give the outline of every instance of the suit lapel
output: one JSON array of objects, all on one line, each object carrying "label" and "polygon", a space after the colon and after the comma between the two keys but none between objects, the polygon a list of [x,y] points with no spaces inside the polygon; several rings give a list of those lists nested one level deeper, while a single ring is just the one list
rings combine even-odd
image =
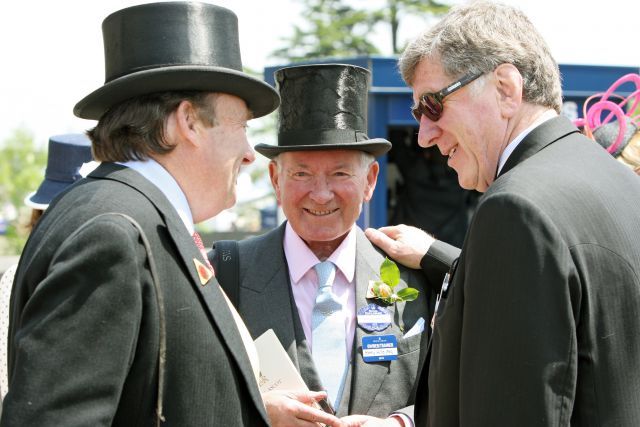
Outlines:
[{"label": "suit lapel", "polygon": [[177,248],[184,269],[189,272],[190,281],[195,290],[200,296],[205,308],[229,349],[229,353],[238,365],[247,385],[256,406],[262,415],[265,421],[268,421],[249,359],[235,322],[217,281],[214,277],[202,286],[194,259],[204,264],[205,260],[189,234],[184,224],[173,207],[163,194],[156,186],[136,172],[128,168],[113,164],[103,164],[91,174],[97,177],[115,180],[130,186],[139,191],[154,204],[164,219],[168,231]]},{"label": "suit lapel", "polygon": [[[391,312],[393,321],[390,327],[380,333],[370,333],[356,325],[351,367],[351,398],[349,404],[349,413],[356,414],[367,414],[381,386],[391,367],[391,362],[364,363],[361,345],[363,337],[374,334],[394,334],[399,341],[403,334],[394,320],[401,316],[396,314],[396,309],[393,305],[386,308]],[[358,228],[356,236],[356,311],[374,301],[365,299],[369,281],[379,279],[379,267],[385,258],[375,250],[362,231]]]},{"label": "suit lapel", "polygon": [[245,347],[232,314],[222,293],[220,286],[214,276],[208,282],[202,285],[194,263],[194,258],[204,263],[204,258],[194,243],[177,214],[172,211],[173,217],[167,224],[170,233],[177,247],[183,262],[190,275],[192,285],[200,296],[213,322],[217,327],[229,349],[229,353],[236,361],[245,380],[253,400],[267,422],[262,400]]},{"label": "suit lapel", "polygon": [[321,390],[322,386],[314,366],[313,361],[299,317],[296,305],[291,288],[290,277],[284,253],[283,242],[286,223],[283,223],[280,227],[264,236],[255,247],[253,252],[249,259],[248,267],[260,263],[264,268],[247,268],[248,273],[246,277],[241,277],[241,288],[248,289],[252,292],[243,292],[241,299],[241,308],[245,303],[250,304],[249,309],[242,313],[247,316],[247,322],[251,327],[252,334],[259,335],[272,328],[310,390]]},{"label": "suit lapel", "polygon": [[[247,273],[242,276],[240,284],[242,295],[240,299],[241,311],[246,320],[252,334],[256,338],[267,330],[272,329],[289,355],[296,365],[295,353],[290,350],[295,346],[293,330],[290,326],[293,322],[288,273],[284,259],[282,244],[282,237],[284,229],[281,227],[269,233],[258,241],[249,257],[245,258],[248,268],[240,268]],[[244,251],[241,251],[241,263],[245,265]],[[259,264],[262,268],[252,268]],[[248,306],[247,310],[241,309]]]}]

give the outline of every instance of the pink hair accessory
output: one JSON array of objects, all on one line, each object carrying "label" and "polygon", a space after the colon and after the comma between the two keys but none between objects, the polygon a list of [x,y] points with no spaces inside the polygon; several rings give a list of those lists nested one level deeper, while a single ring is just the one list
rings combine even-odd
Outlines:
[{"label": "pink hair accessory", "polygon": [[[585,134],[594,140],[593,132],[600,127],[610,123],[615,116],[619,129],[616,139],[606,148],[609,153],[615,153],[624,141],[627,128],[627,120],[637,126],[640,121],[640,109],[637,108],[640,103],[640,74],[631,73],[621,77],[605,92],[594,94],[585,101],[583,109],[584,117],[576,119],[573,123],[578,127],[582,127]],[[635,83],[635,89],[631,94],[626,97],[616,94],[615,91],[621,85],[628,82]],[[615,98],[618,102],[610,101],[609,98]],[[598,98],[601,97],[598,101],[590,103]],[[608,112],[604,119],[601,117]]]}]

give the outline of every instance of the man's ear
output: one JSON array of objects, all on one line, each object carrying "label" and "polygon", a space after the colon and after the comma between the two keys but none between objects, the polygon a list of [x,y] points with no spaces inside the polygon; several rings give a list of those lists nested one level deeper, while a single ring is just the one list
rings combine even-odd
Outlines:
[{"label": "man's ear", "polygon": [[187,141],[192,144],[197,145],[200,140],[197,136],[199,131],[198,127],[199,119],[196,109],[190,101],[183,100],[179,105],[174,113],[175,119],[175,129],[181,137],[180,140]]},{"label": "man's ear", "polygon": [[279,184],[278,166],[275,160],[271,160],[268,166],[269,174],[272,185],[275,192],[278,205],[281,205],[280,188]]},{"label": "man's ear", "polygon": [[494,71],[498,97],[498,102],[503,116],[509,118],[514,116],[523,102],[523,79],[518,69],[513,64],[500,64]]},{"label": "man's ear", "polygon": [[367,178],[367,184],[365,188],[364,201],[370,201],[373,196],[376,184],[379,171],[379,164],[376,160],[368,167]]}]

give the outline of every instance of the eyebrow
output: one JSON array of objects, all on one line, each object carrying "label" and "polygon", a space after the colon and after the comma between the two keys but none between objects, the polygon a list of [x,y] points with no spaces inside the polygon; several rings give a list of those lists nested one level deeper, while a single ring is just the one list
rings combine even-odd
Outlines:
[{"label": "eyebrow", "polygon": [[298,168],[309,168],[309,165],[305,163],[296,163],[287,166],[287,169]]},{"label": "eyebrow", "polygon": [[[353,167],[355,162],[354,163],[348,162],[344,162],[339,164],[332,167],[331,169],[342,169],[346,168]],[[288,166],[287,170],[295,167],[308,169],[309,167],[310,169],[310,165],[306,163],[301,163],[299,162],[289,166]]]}]

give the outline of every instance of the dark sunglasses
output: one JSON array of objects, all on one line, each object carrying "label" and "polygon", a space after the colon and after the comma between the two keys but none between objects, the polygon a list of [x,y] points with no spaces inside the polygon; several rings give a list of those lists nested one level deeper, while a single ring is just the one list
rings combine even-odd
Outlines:
[{"label": "dark sunglasses", "polygon": [[442,114],[444,108],[443,103],[444,98],[480,77],[483,73],[476,73],[467,75],[443,89],[435,93],[424,93],[419,99],[418,105],[412,108],[412,114],[419,124],[420,122],[422,114],[426,116],[432,121],[438,121]]}]

